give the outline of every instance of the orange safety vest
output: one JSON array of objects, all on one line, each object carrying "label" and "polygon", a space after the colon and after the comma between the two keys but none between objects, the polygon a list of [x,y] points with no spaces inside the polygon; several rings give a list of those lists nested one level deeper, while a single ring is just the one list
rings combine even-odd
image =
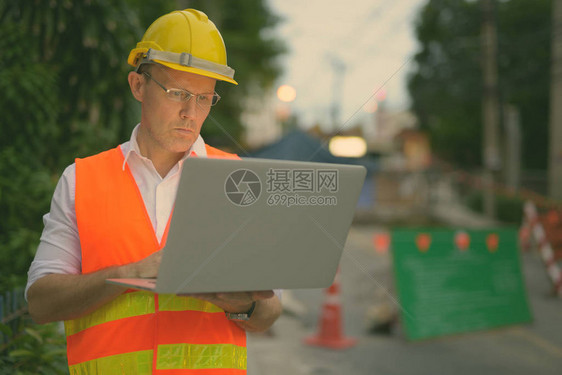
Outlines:
[{"label": "orange safety vest", "polygon": [[[128,290],[92,313],[76,319],[65,321],[65,326],[70,374],[90,375],[95,374],[129,374],[133,375],[154,374],[239,375],[246,374],[246,335],[244,330],[225,317],[224,311],[215,305],[195,298]],[[140,260],[165,246],[167,235],[167,228],[161,243],[158,242],[138,188],[128,166],[122,171],[124,159],[121,149],[117,148],[83,159],[76,159],[76,181],[75,208],[82,255],[82,273],[87,274],[110,266],[123,265]],[[207,146],[208,157],[234,158],[238,157]]]}]

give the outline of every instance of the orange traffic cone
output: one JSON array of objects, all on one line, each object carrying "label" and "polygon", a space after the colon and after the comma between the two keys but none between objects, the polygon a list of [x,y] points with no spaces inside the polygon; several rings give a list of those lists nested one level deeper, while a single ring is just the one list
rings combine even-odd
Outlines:
[{"label": "orange traffic cone", "polygon": [[344,337],[342,326],[342,313],[339,294],[339,270],[337,271],[334,282],[326,291],[326,295],[319,324],[319,331],[317,335],[311,336],[305,339],[304,342],[309,345],[325,347],[333,349],[344,349],[353,346],[358,340]]},{"label": "orange traffic cone", "polygon": [[373,237],[373,240],[374,248],[377,253],[384,254],[388,253],[391,241],[390,233],[386,232],[381,232],[379,233],[375,233]]}]

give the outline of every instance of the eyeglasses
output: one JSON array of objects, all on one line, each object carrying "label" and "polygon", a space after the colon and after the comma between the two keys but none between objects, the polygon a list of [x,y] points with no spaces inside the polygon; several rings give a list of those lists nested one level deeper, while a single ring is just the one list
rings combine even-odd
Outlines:
[{"label": "eyeglasses", "polygon": [[196,103],[203,108],[208,108],[217,104],[221,97],[216,93],[198,94],[194,94],[188,91],[183,89],[173,88],[168,89],[163,85],[155,79],[147,72],[142,73],[151,79],[165,91],[168,98],[174,101],[181,102],[188,102],[192,97],[196,97]]}]

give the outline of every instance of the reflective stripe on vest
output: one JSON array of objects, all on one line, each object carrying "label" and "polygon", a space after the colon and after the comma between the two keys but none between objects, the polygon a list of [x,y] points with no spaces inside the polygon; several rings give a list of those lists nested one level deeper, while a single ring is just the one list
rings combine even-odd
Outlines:
[{"label": "reflective stripe on vest", "polygon": [[131,352],[112,356],[104,357],[69,366],[70,375],[106,374],[111,375],[133,374],[144,375],[152,374],[152,368],[153,350],[144,350],[146,351]]},{"label": "reflective stripe on vest", "polygon": [[120,319],[147,314],[155,313],[154,294],[150,292],[138,291],[139,292],[125,293],[119,296],[101,308],[88,315],[80,318],[65,322],[65,332],[67,336],[72,335],[91,327],[101,324]]},{"label": "reflective stripe on vest", "polygon": [[[228,344],[204,345],[182,344],[171,344],[169,345],[159,345],[158,350],[156,369],[161,370],[180,369],[189,370],[212,369],[222,369],[245,370],[247,366],[246,360],[247,356],[246,348]],[[152,374],[152,368],[153,350],[146,350],[105,357],[69,366],[71,375],[95,374],[112,375],[133,374],[137,375]]]},{"label": "reflective stripe on vest", "polygon": [[162,294],[158,296],[158,305],[160,311],[186,311],[184,310],[207,312],[212,313],[221,312],[225,312],[217,306],[209,302],[189,297],[179,297],[174,295],[166,294]]},{"label": "reflective stripe on vest", "polygon": [[[157,374],[172,370],[174,374],[195,374],[202,375],[231,374],[242,375],[246,373],[246,333],[234,323],[226,319],[223,310],[210,303],[193,298],[170,295],[158,295],[142,291],[129,291],[119,296],[92,313],[83,317],[65,322],[70,373],[83,375],[98,374]],[[89,273],[111,266],[130,263],[141,259],[163,247],[168,233],[163,236],[162,243],[158,243],[140,194],[128,167],[122,171],[123,155],[119,147],[89,158],[76,160],[76,215],[82,250],[83,273]],[[208,157],[239,158],[235,155],[206,146]]]},{"label": "reflective stripe on vest", "polygon": [[172,344],[168,345],[160,345],[158,348],[158,358],[156,368],[164,370],[169,369],[198,369],[221,368],[246,369],[246,348],[228,344],[203,345],[183,344]]},{"label": "reflective stripe on vest", "polygon": [[[116,298],[103,307],[86,316],[66,322],[65,327],[65,334],[69,336],[96,325],[124,318],[153,313],[155,312],[155,301],[154,294],[150,292],[138,291],[137,292],[125,293]],[[163,294],[158,297],[159,311],[188,311],[215,312],[223,312],[223,310],[211,303],[194,298],[186,297],[180,297],[173,295]]]}]

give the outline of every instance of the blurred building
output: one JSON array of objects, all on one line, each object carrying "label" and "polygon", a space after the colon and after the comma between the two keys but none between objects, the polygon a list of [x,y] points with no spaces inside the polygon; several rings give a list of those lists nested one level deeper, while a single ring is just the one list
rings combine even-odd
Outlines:
[{"label": "blurred building", "polygon": [[371,121],[366,122],[363,128],[364,135],[368,148],[369,152],[384,155],[388,155],[393,153],[399,151],[395,142],[396,136],[402,131],[406,129],[415,129],[417,126],[417,119],[410,111],[394,111],[387,109],[382,103],[371,118]]},{"label": "blurred building", "polygon": [[412,171],[423,170],[429,167],[431,163],[431,151],[428,135],[416,129],[404,129],[395,136],[395,142],[398,146],[404,159],[405,169]]}]

